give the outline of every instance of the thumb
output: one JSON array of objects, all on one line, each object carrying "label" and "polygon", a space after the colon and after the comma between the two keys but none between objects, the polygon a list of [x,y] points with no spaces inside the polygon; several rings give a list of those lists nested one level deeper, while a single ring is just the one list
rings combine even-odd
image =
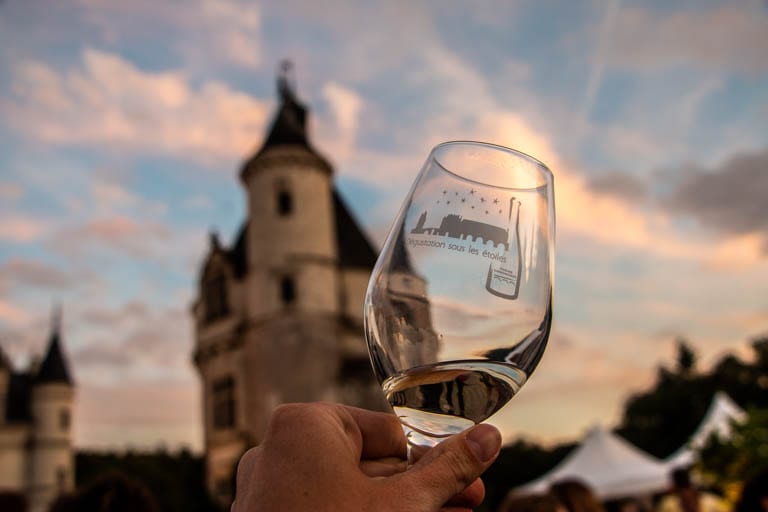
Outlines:
[{"label": "thumb", "polygon": [[437,510],[454,496],[462,492],[482,474],[498,456],[501,444],[501,435],[495,427],[485,424],[480,424],[462,433],[447,439],[428,451],[414,466],[401,475],[401,482],[405,487],[403,495],[412,502],[417,501],[424,506],[423,510]]}]

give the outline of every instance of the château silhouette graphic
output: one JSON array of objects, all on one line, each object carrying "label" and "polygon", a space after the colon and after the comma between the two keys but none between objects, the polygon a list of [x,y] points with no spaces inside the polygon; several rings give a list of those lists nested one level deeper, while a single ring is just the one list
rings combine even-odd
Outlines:
[{"label": "ch\u00e2teau silhouette graphic", "polygon": [[411,234],[422,234],[449,237],[464,240],[486,243],[491,240],[495,246],[503,245],[505,252],[509,247],[509,230],[490,224],[472,220],[466,219],[456,214],[450,214],[443,217],[439,227],[424,227],[428,213],[425,210],[421,215],[415,227],[411,230]]}]

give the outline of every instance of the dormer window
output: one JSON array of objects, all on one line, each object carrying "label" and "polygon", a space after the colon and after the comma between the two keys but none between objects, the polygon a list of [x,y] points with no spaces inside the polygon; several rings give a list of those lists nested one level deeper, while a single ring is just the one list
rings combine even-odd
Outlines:
[{"label": "dormer window", "polygon": [[290,305],[296,301],[296,287],[294,278],[291,276],[283,276],[280,282],[280,286],[281,298],[283,305]]},{"label": "dormer window", "polygon": [[227,376],[213,381],[212,392],[213,414],[213,426],[217,429],[229,429],[234,427],[236,423],[236,412],[235,379],[231,376]]},{"label": "dormer window", "polygon": [[281,216],[287,216],[291,214],[293,210],[293,199],[292,195],[289,190],[284,188],[279,190],[277,200],[278,214]]},{"label": "dormer window", "polygon": [[205,316],[207,321],[212,321],[228,315],[229,311],[229,307],[227,293],[227,286],[226,277],[222,274],[218,274],[206,280],[204,285],[205,305]]}]

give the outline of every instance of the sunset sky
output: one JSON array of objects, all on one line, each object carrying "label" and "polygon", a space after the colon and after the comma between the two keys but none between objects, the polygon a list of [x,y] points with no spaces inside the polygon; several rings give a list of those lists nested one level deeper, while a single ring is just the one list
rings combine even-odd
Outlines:
[{"label": "sunset sky", "polygon": [[176,1],[0,0],[0,346],[20,368],[45,347],[52,304],[63,304],[65,345],[78,385],[75,440],[80,447],[202,446],[198,380],[191,365],[192,331],[189,310],[210,228],[229,243],[246,214],[238,167],[260,143],[275,106],[275,73],[282,58],[293,60],[299,96],[312,107],[311,136],[317,148],[335,164],[336,185],[375,243],[379,245],[430,147],[449,139],[483,140],[517,148],[545,161],[554,172],[557,215],[557,276],[553,335],[541,366],[511,405],[502,425],[508,440],[520,435],[539,441],[574,440],[593,424],[616,425],[625,397],[652,384],[659,363],[672,363],[675,336],[689,338],[704,368],[727,351],[748,356],[748,339],[768,332],[768,33],[768,4],[763,1],[540,1],[418,2]]}]

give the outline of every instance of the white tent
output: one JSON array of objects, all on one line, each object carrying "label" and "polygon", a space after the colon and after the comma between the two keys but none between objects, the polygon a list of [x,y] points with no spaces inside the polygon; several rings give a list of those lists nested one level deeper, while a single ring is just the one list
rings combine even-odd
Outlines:
[{"label": "white tent", "polygon": [[545,491],[551,483],[570,478],[578,479],[589,485],[601,500],[611,499],[629,496],[640,496],[665,490],[668,485],[668,466],[662,462],[636,448],[620,437],[599,427],[594,427],[589,432],[580,445],[569,454],[560,464],[538,479],[516,489],[522,493]]},{"label": "white tent", "polygon": [[716,434],[725,440],[732,434],[732,423],[745,421],[747,415],[729,396],[722,391],[718,391],[715,395],[706,414],[696,430],[685,445],[666,459],[665,464],[670,468],[684,466],[689,466],[694,463],[696,453],[701,449],[712,434]]}]

